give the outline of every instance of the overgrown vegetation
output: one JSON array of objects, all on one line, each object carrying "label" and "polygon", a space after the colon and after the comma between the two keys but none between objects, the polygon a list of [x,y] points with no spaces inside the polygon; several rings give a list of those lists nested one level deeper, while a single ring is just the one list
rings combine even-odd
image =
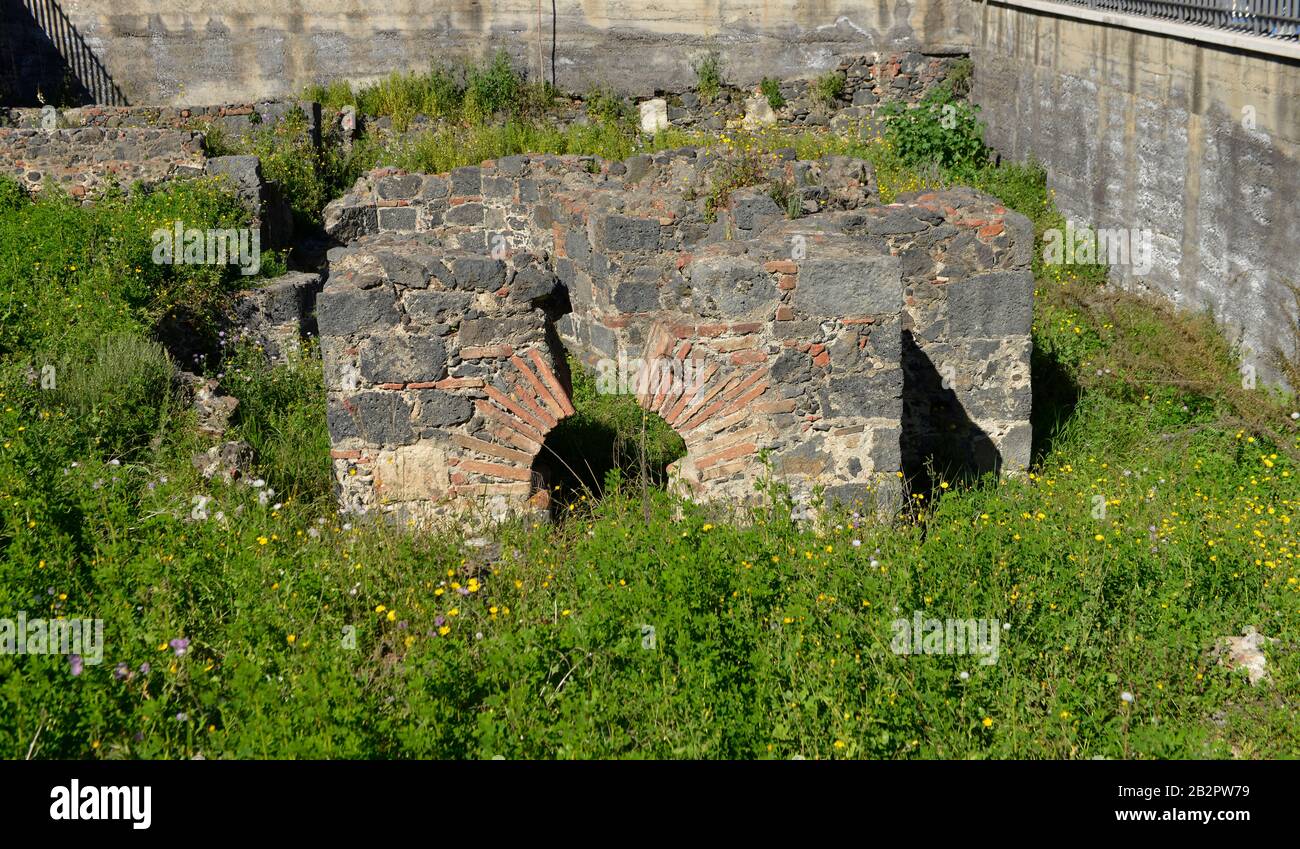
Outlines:
[{"label": "overgrown vegetation", "polygon": [[234,228],[248,226],[248,212],[221,179],[198,179],[172,183],[162,190],[127,192],[111,189],[94,206],[85,207],[52,188],[36,204],[0,188],[0,196],[7,196],[0,208],[0,356],[82,356],[103,338],[124,332],[175,341],[182,335],[211,345],[218,329],[215,319],[228,292],[254,284],[233,266],[154,263],[152,232],[181,220],[187,227]]},{"label": "overgrown vegetation", "polygon": [[[1242,388],[1233,353],[1206,318],[1100,287],[1093,267],[1041,267],[1034,331],[1035,467],[1023,477],[935,483],[932,498],[914,497],[916,521],[891,525],[845,511],[799,526],[775,476],[742,522],[675,499],[624,474],[670,461],[680,449],[666,425],[620,398],[600,395],[576,368],[571,456],[611,461],[549,526],[522,522],[487,531],[499,547],[466,543],[458,533],[404,531],[333,512],[319,361],[311,347],[273,367],[247,346],[193,367],[217,373],[242,401],[232,436],[254,444],[264,488],[203,480],[189,459],[204,444],[165,388],[166,354],[153,342],[180,318],[211,328],[233,277],[210,267],[152,265],[149,230],[178,216],[197,226],[235,226],[243,210],[219,185],[198,180],[83,207],[54,196],[32,204],[0,179],[0,616],[102,618],[104,662],[75,665],[66,656],[0,654],[0,751],[11,757],[1015,757],[1297,757],[1300,723],[1290,706],[1300,691],[1297,434],[1285,397]],[[921,108],[879,138],[775,131],[711,139],[663,133],[651,147],[698,143],[743,148],[758,174],[770,151],[793,145],[802,159],[838,152],[871,160],[885,199],[964,179],[1032,218],[1040,233],[1060,220],[1038,166],[994,166],[972,149],[967,125],[930,127],[944,112]],[[434,164],[542,143],[592,154],[626,143],[608,119],[549,137],[521,122],[458,131],[418,155]],[[895,620],[923,617],[997,620],[998,658],[892,652]],[[1250,624],[1280,641],[1267,650],[1272,682],[1255,688],[1213,661],[1210,646]],[[58,386],[43,389],[39,366],[55,362]]]},{"label": "overgrown vegetation", "polygon": [[974,70],[973,63],[970,57],[961,57],[951,62],[945,80],[951,91],[958,97],[966,97],[970,92]]},{"label": "overgrown vegetation", "polygon": [[590,90],[584,100],[584,104],[587,114],[594,120],[608,125],[617,126],[631,121],[634,116],[634,111],[629,101],[610,88],[596,87]]},{"label": "overgrown vegetation", "polygon": [[846,79],[843,73],[836,71],[830,71],[823,74],[816,79],[812,87],[812,95],[816,101],[831,108],[839,102],[846,88]]},{"label": "overgrown vegetation", "polygon": [[786,105],[786,101],[780,89],[780,82],[774,78],[769,77],[765,77],[761,79],[760,88],[770,107],[775,111],[779,110]]},{"label": "overgrown vegetation", "polygon": [[441,173],[460,166],[520,153],[537,153],[597,155],[613,160],[625,158],[639,150],[640,140],[626,125],[597,122],[560,127],[553,124],[510,120],[503,123],[468,127],[446,126],[405,137],[387,148],[370,150],[369,154],[372,164],[388,164],[414,171]]},{"label": "overgrown vegetation", "polygon": [[289,116],[270,125],[255,126],[251,131],[234,137],[215,125],[204,125],[206,153],[210,156],[249,154],[259,157],[263,178],[275,184],[288,200],[297,233],[307,234],[320,226],[322,209],[328,201],[349,187],[364,167],[364,148],[354,154],[344,153],[339,145],[316,145],[310,135],[306,116],[295,109]]},{"label": "overgrown vegetation", "polygon": [[41,369],[46,378],[44,386],[54,404],[85,429],[86,445],[110,457],[132,457],[141,454],[173,421],[179,410],[175,379],[175,365],[163,347],[151,339],[129,333],[118,333],[98,338],[83,357],[69,351],[53,362],[42,362]]},{"label": "overgrown vegetation", "polygon": [[27,196],[21,185],[14,179],[7,175],[0,175],[0,212],[7,212],[21,207],[27,200]]},{"label": "overgrown vegetation", "polygon": [[540,111],[552,100],[552,92],[546,84],[529,82],[513,66],[507,53],[500,49],[487,63],[435,64],[426,72],[394,73],[385,79],[354,91],[346,82],[337,81],[327,86],[311,86],[303,93],[306,99],[320,101],[325,108],[336,109],[346,105],[354,105],[360,114],[389,117],[397,130],[405,130],[417,116],[463,124],[482,124],[504,115],[515,118]]},{"label": "overgrown vegetation", "polygon": [[912,167],[932,164],[951,173],[969,175],[984,167],[988,159],[988,151],[983,140],[984,128],[977,118],[978,109],[956,95],[948,83],[932,86],[915,109],[909,108],[900,101],[890,101],[882,107],[889,141],[903,163]]},{"label": "overgrown vegetation", "polygon": [[332,497],[333,481],[320,355],[314,343],[287,353],[283,360],[273,365],[268,363],[265,352],[253,345],[245,343],[232,346],[222,365],[224,383],[240,400],[231,437],[249,443],[272,489],[294,502],[324,506]]},{"label": "overgrown vegetation", "polygon": [[707,103],[713,101],[721,91],[723,83],[722,73],[723,69],[722,60],[718,51],[712,50],[704,54],[691,64],[696,77],[696,91],[703,101]]}]

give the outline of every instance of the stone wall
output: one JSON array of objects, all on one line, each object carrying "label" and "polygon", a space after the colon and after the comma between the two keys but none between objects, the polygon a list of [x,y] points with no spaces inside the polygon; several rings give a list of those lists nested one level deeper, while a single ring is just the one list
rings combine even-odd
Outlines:
[{"label": "stone wall", "polygon": [[[1296,304],[1287,284],[1300,283],[1295,257],[1300,228],[1300,46],[1187,26],[1171,37],[1169,22],[1112,14],[1110,24],[1078,19],[1091,11],[1048,3],[1025,9],[992,1],[981,9],[973,56],[975,71],[972,100],[981,105],[990,143],[1014,160],[1032,156],[1045,165],[1058,207],[1077,223],[1122,230],[1150,231],[1153,253],[1147,274],[1133,263],[1111,266],[1115,280],[1128,287],[1162,294],[1187,311],[1211,310],[1231,341],[1244,345],[1243,358],[1264,380],[1276,377],[1271,355],[1276,346],[1296,356]],[[1214,43],[1231,37],[1249,49]]]},{"label": "stone wall", "polygon": [[187,130],[157,129],[102,129],[94,127],[49,130],[0,128],[0,172],[14,177],[31,192],[53,183],[59,185],[74,197],[89,197],[100,191],[108,181],[115,181],[124,187],[136,181],[151,184],[182,176],[196,176],[203,173],[205,166],[201,134]]},{"label": "stone wall", "polygon": [[590,368],[621,360],[646,362],[645,381],[632,383],[638,401],[682,434],[689,453],[670,468],[673,487],[698,500],[740,504],[752,498],[765,449],[773,471],[805,502],[819,486],[830,501],[892,510],[900,502],[906,450],[919,457],[944,441],[984,447],[970,456],[987,470],[1024,468],[1028,461],[1029,328],[1033,280],[1027,270],[1032,235],[1028,221],[969,191],[942,192],[880,207],[869,166],[853,160],[786,161],[773,168],[813,213],[790,221],[770,196],[752,189],[733,190],[715,217],[707,215],[703,189],[717,163],[711,154],[688,149],[614,163],[575,157],[511,157],[439,176],[377,170],[326,209],[326,228],[345,246],[331,250],[329,278],[317,302],[336,472],[344,507],[418,522],[453,514],[499,515],[546,506],[546,434],[571,412],[565,351]]},{"label": "stone wall", "polygon": [[91,89],[94,102],[114,102],[118,92],[130,104],[174,104],[279,98],[296,95],[308,84],[342,78],[364,83],[396,71],[427,69],[430,58],[479,58],[502,46],[535,77],[551,79],[564,90],[582,91],[597,83],[639,94],[651,94],[654,87],[683,88],[693,80],[691,62],[708,49],[720,50],[729,80],[748,87],[763,77],[809,77],[833,68],[840,57],[876,50],[963,51],[970,43],[971,6],[964,0],[913,0],[890,4],[837,0],[808,4],[755,0],[720,4],[703,0],[661,0],[651,3],[610,0],[599,3],[559,0],[553,21],[549,3],[540,11],[534,0],[451,0],[434,4],[412,0],[304,0],[287,5],[247,0],[199,0],[183,7],[154,0],[0,0],[8,12],[0,40],[0,57],[15,57],[0,64],[0,101],[33,105],[38,84],[50,103],[66,75],[74,79],[73,95]]},{"label": "stone wall", "polygon": [[[960,54],[929,55],[911,51],[845,56],[826,72],[840,75],[844,85],[837,99],[827,102],[815,93],[816,80],[792,78],[779,81],[779,90],[785,103],[774,111],[756,84],[743,89],[726,83],[715,97],[707,100],[701,97],[693,85],[642,87],[662,99],[663,117],[669,126],[682,130],[719,132],[741,120],[750,125],[772,124],[816,130],[830,126],[831,130],[850,129],[855,122],[879,132],[874,118],[880,105],[893,101],[916,105],[933,86],[947,79],[955,64],[968,58]],[[439,125],[437,120],[417,113],[404,131],[396,131],[389,116],[356,116],[360,127],[373,140],[392,145],[401,145],[403,136],[415,136]],[[590,121],[582,91],[558,96],[548,109],[547,118],[562,126]],[[623,105],[635,115],[638,100],[643,102],[649,98],[623,92]],[[325,110],[325,126],[336,126],[342,116],[338,111]]]},{"label": "stone wall", "polygon": [[[56,183],[75,198],[91,201],[111,183],[127,188],[137,181],[147,186],[186,176],[223,176],[249,209],[253,226],[260,228],[263,247],[279,248],[290,244],[294,226],[288,205],[276,185],[264,179],[258,157],[245,155],[207,157],[204,136],[214,128],[233,135],[272,125],[296,110],[307,120],[304,132],[320,143],[320,107],[317,103],[269,102],[259,104],[177,108],[125,107],[86,107],[52,112],[33,108],[0,109],[0,173],[14,177],[31,193]],[[43,129],[52,118],[57,128]]]},{"label": "stone wall", "polygon": [[260,346],[270,361],[278,361],[301,349],[302,339],[317,335],[317,325],[315,317],[316,299],[323,285],[320,274],[304,272],[288,272],[258,288],[238,292],[234,299],[233,316],[240,329],[241,337]]},{"label": "stone wall", "polygon": [[[123,106],[97,105],[55,109],[58,127],[70,128],[81,127],[119,128],[134,127],[163,128],[199,130],[211,124],[233,134],[241,134],[261,126],[269,126],[286,117],[295,109],[300,111],[315,134],[319,133],[319,104],[309,101],[282,101],[249,103],[229,103],[205,106]],[[0,107],[0,125],[24,128],[42,128],[44,107]]]}]

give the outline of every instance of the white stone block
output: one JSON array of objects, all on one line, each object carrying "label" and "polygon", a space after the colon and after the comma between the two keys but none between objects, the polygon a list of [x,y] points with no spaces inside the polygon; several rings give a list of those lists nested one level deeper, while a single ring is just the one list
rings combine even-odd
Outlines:
[{"label": "white stone block", "polygon": [[653,134],[670,126],[667,115],[667,102],[662,98],[655,98],[640,103],[640,122],[642,131],[648,134]]}]

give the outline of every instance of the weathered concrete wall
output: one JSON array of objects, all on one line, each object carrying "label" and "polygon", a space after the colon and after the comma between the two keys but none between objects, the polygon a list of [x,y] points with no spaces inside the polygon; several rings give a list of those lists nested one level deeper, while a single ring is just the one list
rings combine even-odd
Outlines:
[{"label": "weathered concrete wall", "polygon": [[0,105],[66,104],[79,103],[125,103],[124,98],[101,61],[77,27],[72,24],[63,8],[74,4],[55,0],[0,0]]},{"label": "weathered concrete wall", "polygon": [[[549,78],[551,71],[552,4],[523,0],[292,0],[276,4],[253,0],[202,0],[182,6],[151,0],[0,0],[12,9],[7,48],[0,33],[0,52],[26,57],[23,62],[0,63],[0,96],[31,98],[33,80],[44,77],[47,94],[61,75],[58,54],[73,53],[76,65],[98,80],[98,62],[130,103],[172,104],[280,97],[300,92],[307,83],[340,78],[364,81],[396,70],[425,69],[434,58],[478,57],[505,46],[521,65]],[[555,79],[562,88],[576,91],[602,82],[635,94],[692,81],[691,61],[710,47],[720,48],[729,79],[748,84],[767,74],[779,78],[811,75],[834,66],[839,56],[873,50],[963,50],[968,44],[972,11],[965,0],[898,0],[894,3],[834,0],[795,4],[780,0],[558,0],[555,22]],[[57,7],[67,19],[58,32],[76,31],[60,47],[44,36],[37,20],[63,20],[46,7]],[[32,45],[47,47],[37,55]]]},{"label": "weathered concrete wall", "polygon": [[1249,348],[1242,357],[1265,379],[1275,376],[1268,359],[1274,345],[1293,346],[1296,316],[1287,282],[1300,283],[1296,254],[1300,236],[1300,61],[1002,5],[993,0],[982,7],[973,55],[976,70],[972,99],[982,107],[990,142],[1012,159],[1034,156],[1045,165],[1060,208],[1076,221],[1098,227],[1152,230],[1153,262],[1148,274],[1131,265],[1113,268],[1117,279],[1129,287],[1160,292],[1188,310],[1212,309],[1231,338]]}]

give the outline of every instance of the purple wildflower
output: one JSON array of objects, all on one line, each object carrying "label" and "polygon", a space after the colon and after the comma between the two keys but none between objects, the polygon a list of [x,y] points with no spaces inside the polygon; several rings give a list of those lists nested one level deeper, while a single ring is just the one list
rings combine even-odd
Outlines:
[{"label": "purple wildflower", "polygon": [[176,638],[169,641],[169,645],[174,651],[176,657],[184,655],[190,642],[187,638]]},{"label": "purple wildflower", "polygon": [[77,677],[83,672],[83,660],[81,656],[73,653],[69,658],[70,664],[70,669],[72,676]]}]

